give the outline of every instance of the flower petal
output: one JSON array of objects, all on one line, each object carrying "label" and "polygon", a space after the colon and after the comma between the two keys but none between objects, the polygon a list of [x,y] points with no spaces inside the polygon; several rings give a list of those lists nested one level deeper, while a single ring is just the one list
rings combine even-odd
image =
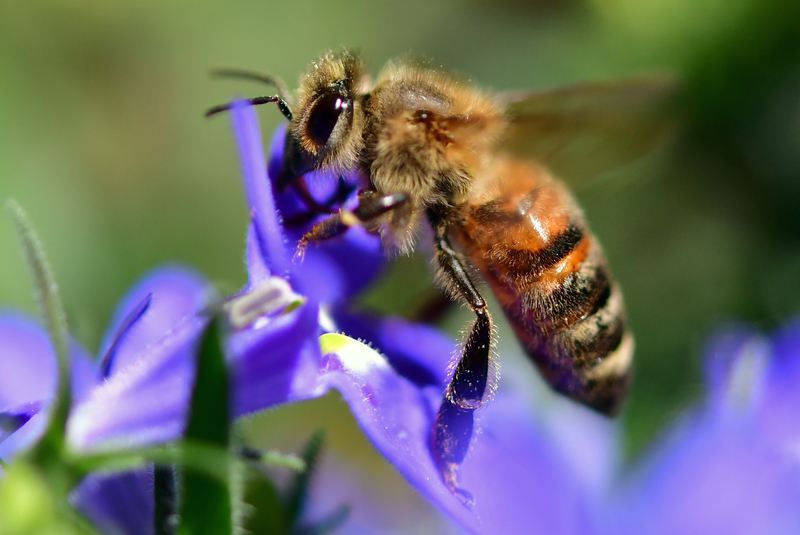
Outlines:
[{"label": "flower petal", "polygon": [[294,267],[293,277],[299,289],[303,293],[316,299],[320,302],[331,303],[341,302],[360,293],[376,280],[385,266],[386,262],[379,238],[371,234],[364,229],[355,227],[350,229],[342,236],[326,242],[310,244],[302,260],[297,260]]},{"label": "flower petal", "polygon": [[471,509],[443,484],[428,447],[432,424],[442,393],[439,387],[420,388],[396,373],[385,359],[365,345],[340,335],[324,335],[324,383],[342,394],[365,433],[386,458],[426,497],[468,529],[477,532],[506,533],[530,532],[535,525],[537,532],[577,532],[583,523],[587,505],[568,466],[534,426],[531,411],[511,394],[501,392],[492,404],[478,413],[477,431],[469,452],[460,469],[462,487],[472,493],[474,504]]},{"label": "flower petal", "polygon": [[[207,320],[199,317],[187,317],[156,344],[152,344],[130,365],[117,372],[106,382],[95,389],[89,399],[74,411],[68,425],[68,438],[75,449],[111,449],[167,442],[177,438],[183,433],[194,372],[194,351]],[[237,415],[269,407],[274,404],[315,395],[319,357],[317,311],[316,304],[307,302],[292,312],[267,320],[266,325],[237,333],[230,338],[228,355],[232,366],[234,410]]]},{"label": "flower petal", "polygon": [[151,469],[110,474],[93,474],[84,479],[70,495],[70,501],[103,533],[112,533],[122,535],[146,535],[154,532],[153,475]]},{"label": "flower petal", "polygon": [[[56,379],[56,357],[46,331],[31,319],[20,315],[4,313],[0,315],[0,411],[0,459],[8,461],[15,455],[33,445],[46,429],[47,421],[46,407],[54,394]],[[94,384],[95,376],[90,357],[77,343],[71,342],[73,406],[85,398]]]},{"label": "flower petal", "polygon": [[252,220],[249,225],[246,240],[246,257],[245,262],[248,275],[248,288],[252,289],[256,287],[271,275],[271,270],[265,261],[265,257],[263,252],[262,239],[259,233],[258,228]]},{"label": "flower petal", "polygon": [[[27,404],[49,400],[55,392],[56,358],[48,336],[44,329],[30,318],[12,313],[0,313],[0,411],[22,406]],[[72,390],[75,400],[82,399],[94,383],[91,358],[77,343],[72,342],[71,348],[72,366]]]},{"label": "flower petal", "polygon": [[774,335],[772,344],[773,356],[769,373],[770,386],[769,391],[779,395],[786,396],[786,402],[797,407],[800,402],[800,318],[796,318],[789,322]]},{"label": "flower petal", "polygon": [[[147,347],[157,342],[175,325],[196,312],[203,306],[207,285],[204,279],[194,271],[183,267],[171,266],[157,269],[144,277],[126,296],[117,308],[103,344],[101,354],[110,373],[114,373],[130,365],[144,353]],[[130,318],[131,312],[145,302],[149,305],[137,318]]]},{"label": "flower petal", "polygon": [[759,333],[743,325],[732,325],[720,329],[711,337],[704,352],[706,356],[705,363],[706,380],[709,391],[709,399],[712,404],[735,404],[753,406],[761,394],[770,347],[767,339]]},{"label": "flower petal", "polygon": [[245,192],[253,220],[263,245],[263,252],[266,263],[275,274],[286,275],[290,270],[290,262],[280,221],[268,181],[266,163],[264,157],[260,130],[257,116],[251,106],[243,101],[232,106],[231,113],[244,180]]},{"label": "flower petal", "polygon": [[44,405],[44,402],[33,402],[17,407],[8,409],[0,413],[0,443],[24,425],[34,416],[40,412]]},{"label": "flower petal", "polygon": [[713,337],[707,353],[711,391],[708,402],[687,413],[669,432],[656,449],[647,455],[610,509],[607,531],[613,533],[641,533],[640,527],[647,524],[649,533],[800,533],[800,478],[800,428],[797,417],[800,406],[800,375],[790,371],[797,366],[784,358],[800,357],[800,324],[794,323],[779,332],[772,342],[747,328],[728,329]]},{"label": "flower petal", "polygon": [[800,318],[795,318],[777,332],[772,338],[772,357],[767,374],[768,378],[758,418],[761,425],[760,433],[783,451],[790,450],[800,464],[800,393]]},{"label": "flower petal", "polygon": [[652,534],[693,533],[800,533],[800,481],[796,477],[800,463],[788,455],[770,447],[751,426],[719,425],[715,418],[694,417],[688,425],[677,428],[654,454],[645,459],[645,468],[638,472],[612,509],[613,519],[607,527],[609,533],[642,533],[641,526],[648,526],[646,532]]},{"label": "flower petal", "polygon": [[444,388],[447,380],[447,368],[454,352],[458,347],[455,340],[445,335],[438,329],[427,325],[415,323],[396,317],[380,318],[363,314],[348,313],[345,309],[341,308],[335,312],[336,323],[339,330],[350,337],[367,341],[386,357],[397,373],[418,386],[435,386]]},{"label": "flower petal", "polygon": [[27,420],[24,424],[9,435],[0,443],[0,460],[7,462],[9,461],[20,452],[32,447],[44,433],[47,427],[47,413],[40,411]]},{"label": "flower petal", "polygon": [[316,393],[320,356],[317,338],[319,333],[318,305],[308,301],[293,312],[269,319],[267,324],[234,334],[229,341],[229,352],[233,369],[234,389],[234,412],[237,416],[260,410],[279,403],[311,397]]},{"label": "flower petal", "polygon": [[74,410],[68,423],[68,441],[77,450],[119,448],[165,442],[180,436],[183,429],[193,377],[195,348],[206,322],[203,318],[189,316],[172,328],[168,334],[155,344],[151,344],[126,366],[118,370],[106,381],[94,389],[88,399]]}]

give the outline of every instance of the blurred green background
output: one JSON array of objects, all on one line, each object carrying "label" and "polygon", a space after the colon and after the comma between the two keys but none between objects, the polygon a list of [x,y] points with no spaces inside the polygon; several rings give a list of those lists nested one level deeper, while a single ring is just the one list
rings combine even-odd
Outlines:
[{"label": "blurred green background", "polygon": [[[29,211],[53,261],[76,336],[90,348],[96,348],[112,309],[127,287],[147,270],[168,260],[190,264],[212,279],[236,288],[245,279],[242,258],[246,213],[228,121],[203,119],[203,109],[237,95],[259,95],[265,88],[240,82],[209,80],[208,71],[215,67],[242,67],[277,74],[291,82],[324,50],[344,45],[359,48],[373,72],[392,56],[409,53],[426,56],[486,87],[499,90],[544,87],[642,72],[670,71],[687,81],[680,102],[686,128],[674,146],[577,192],[624,289],[637,339],[637,379],[624,416],[628,451],[634,458],[687,403],[702,393],[700,356],[706,335],[720,323],[737,318],[770,329],[798,310],[800,295],[800,2],[745,0],[446,1],[237,2],[42,0],[33,2],[2,2],[0,15],[0,197],[16,197]],[[369,465],[414,507],[425,507],[369,449],[338,400],[324,400],[257,418],[253,428],[265,444],[290,447],[317,426],[328,427],[333,449],[351,462]],[[367,300],[383,310],[406,311],[425,293],[429,280],[425,259],[405,259]],[[30,287],[7,217],[0,224],[0,306],[34,311]],[[278,123],[279,114],[268,108],[261,113],[267,132]],[[463,315],[446,322],[455,330]]]}]

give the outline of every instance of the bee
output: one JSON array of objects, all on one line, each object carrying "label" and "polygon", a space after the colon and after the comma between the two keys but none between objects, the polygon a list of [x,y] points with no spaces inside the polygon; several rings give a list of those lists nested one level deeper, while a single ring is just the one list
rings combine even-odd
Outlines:
[{"label": "bee", "polygon": [[[609,269],[602,247],[590,230],[578,204],[556,173],[608,168],[635,157],[654,143],[647,112],[665,93],[665,82],[658,78],[633,79],[623,83],[593,84],[548,92],[492,94],[439,70],[407,62],[390,62],[373,83],[359,58],[349,51],[323,54],[301,78],[294,106],[280,81],[269,77],[259,78],[278,87],[278,95],[249,99],[252,104],[275,103],[289,122],[281,184],[295,183],[311,170],[347,171],[359,169],[366,178],[356,209],[337,209],[303,236],[298,249],[339,236],[355,225],[379,232],[387,247],[403,251],[413,250],[423,225],[432,229],[438,278],[453,297],[465,303],[475,313],[446,391],[446,400],[457,410],[471,411],[485,403],[494,387],[493,320],[476,280],[476,274],[491,288],[524,350],[554,390],[601,413],[616,415],[629,388],[634,344],[628,325],[622,294]],[[602,139],[623,135],[627,143],[603,146]],[[209,109],[208,116],[230,108],[228,104]],[[234,75],[256,77],[247,73],[227,72]]]}]

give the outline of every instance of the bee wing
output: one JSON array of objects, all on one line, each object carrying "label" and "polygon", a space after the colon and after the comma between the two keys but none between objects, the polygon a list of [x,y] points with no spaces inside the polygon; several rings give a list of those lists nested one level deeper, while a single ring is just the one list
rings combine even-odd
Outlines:
[{"label": "bee wing", "polygon": [[591,83],[547,91],[506,93],[500,95],[510,119],[510,127],[502,147],[516,154],[536,159],[551,169],[556,175],[571,182],[598,175],[636,160],[662,143],[675,125],[676,121],[670,105],[677,91],[677,82],[668,76],[649,76],[607,82]]}]

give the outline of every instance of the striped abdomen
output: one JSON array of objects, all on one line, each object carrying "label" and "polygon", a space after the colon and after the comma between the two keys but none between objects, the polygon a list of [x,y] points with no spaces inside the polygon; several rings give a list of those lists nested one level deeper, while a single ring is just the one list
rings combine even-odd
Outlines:
[{"label": "striped abdomen", "polygon": [[452,236],[491,286],[526,351],[554,389],[603,413],[612,414],[617,411],[626,393],[629,382],[633,345],[631,334],[627,330],[623,298],[609,272],[600,246],[587,227],[571,196],[561,184],[551,179],[545,171],[525,161],[503,160],[494,167],[494,174],[478,184],[471,198],[459,209],[460,217],[452,226]]}]

